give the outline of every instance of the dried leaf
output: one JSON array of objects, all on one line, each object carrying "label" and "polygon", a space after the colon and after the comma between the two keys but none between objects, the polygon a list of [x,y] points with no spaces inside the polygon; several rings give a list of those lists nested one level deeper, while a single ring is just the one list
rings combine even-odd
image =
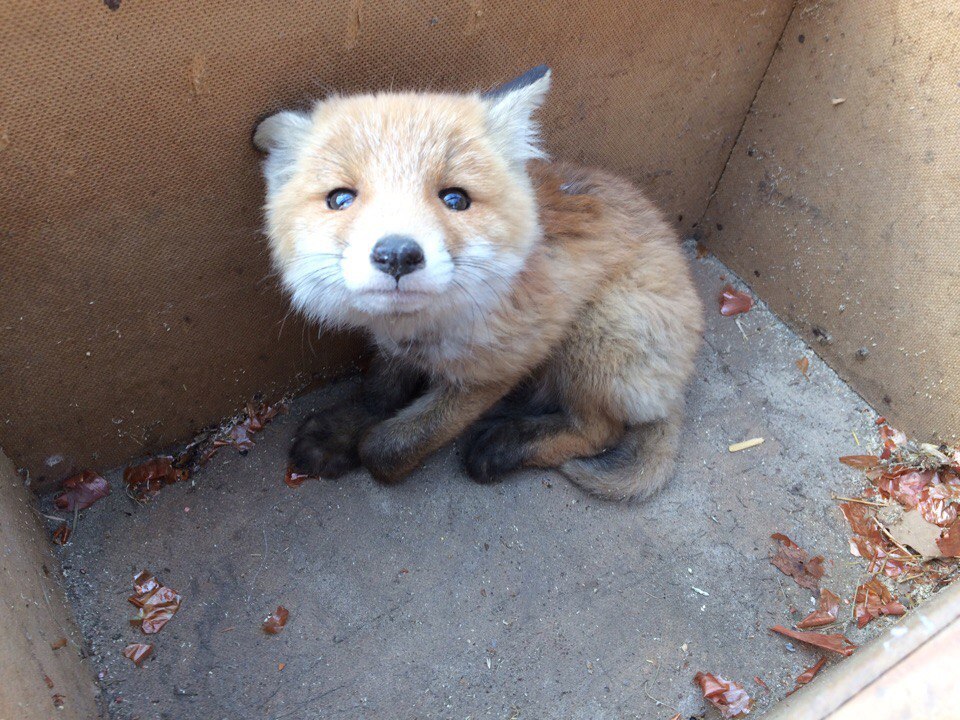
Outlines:
[{"label": "dried leaf", "polygon": [[67,645],[68,641],[66,637],[62,637],[51,643],[51,649],[55,651],[61,649]]},{"label": "dried leaf", "polygon": [[110,494],[111,489],[107,480],[92,470],[86,470],[67,479],[61,485],[63,492],[55,498],[54,502],[57,508],[67,511],[82,510],[90,507],[97,501]]},{"label": "dried leaf", "polygon": [[914,550],[925,560],[941,557],[942,553],[937,543],[942,531],[940,527],[927,522],[918,510],[914,509],[902,513],[896,521],[887,525],[887,530],[897,542]]},{"label": "dried leaf", "polygon": [[857,647],[842,634],[825,634],[809,631],[795,631],[779,625],[770,628],[770,630],[795,640],[847,656],[851,655]]},{"label": "dried leaf", "polygon": [[819,661],[809,668],[804,671],[796,680],[796,686],[792,692],[794,692],[804,685],[808,684],[817,675],[827,662],[827,657],[823,656]]},{"label": "dried leaf", "polygon": [[907,610],[900,602],[895,600],[887,587],[875,577],[857,588],[854,603],[854,615],[857,621],[858,628],[863,628],[873,619],[886,615],[896,616],[903,615]]},{"label": "dried leaf", "polygon": [[960,520],[956,520],[944,533],[941,537],[935,541],[942,554],[947,557],[960,557]]},{"label": "dried leaf", "polygon": [[867,470],[879,466],[880,462],[878,457],[871,455],[852,455],[848,456],[843,456],[839,458],[839,462],[853,468]]},{"label": "dried leaf", "polygon": [[840,598],[830,591],[826,589],[821,589],[817,609],[812,612],[808,615],[795,626],[799,629],[809,629],[831,624],[836,621],[839,613]]},{"label": "dried leaf", "polygon": [[897,468],[882,472],[878,478],[874,481],[882,496],[893,499],[908,509],[916,507],[924,497],[923,491],[933,483],[940,484],[934,470],[922,471],[912,471],[907,468]]},{"label": "dried leaf", "polygon": [[292,488],[299,488],[305,481],[312,479],[318,479],[313,476],[308,475],[296,472],[291,466],[288,466],[284,481],[286,485]]},{"label": "dried leaf", "polygon": [[936,484],[925,487],[919,494],[919,498],[917,502],[917,507],[925,520],[941,527],[951,526],[958,517],[956,504],[960,501],[960,487],[953,485]]},{"label": "dried leaf", "polygon": [[810,362],[808,357],[803,357],[798,359],[795,364],[800,371],[803,376],[808,380],[810,379],[809,374],[809,368]]},{"label": "dried leaf", "polygon": [[824,574],[823,563],[825,559],[821,556],[809,558],[808,553],[795,544],[791,539],[780,533],[775,533],[770,537],[779,543],[777,553],[770,558],[770,562],[785,574],[794,578],[798,585],[813,590],[817,589],[820,579]]},{"label": "dried leaf", "polygon": [[698,241],[696,244],[696,259],[702,259],[708,256],[710,252],[706,245]]},{"label": "dried leaf", "polygon": [[71,533],[71,528],[67,522],[63,522],[54,532],[52,536],[53,542],[62,546],[66,545],[69,540]]},{"label": "dried leaf", "polygon": [[282,606],[278,606],[275,611],[264,619],[262,626],[263,631],[269,634],[278,634],[286,624],[289,616],[289,611]]},{"label": "dried leaf", "polygon": [[740,684],[709,673],[699,672],[695,676],[694,680],[700,687],[703,697],[725,718],[735,718],[749,713],[753,706],[753,701]]},{"label": "dried leaf", "polygon": [[254,447],[254,442],[251,436],[264,428],[266,424],[286,409],[282,402],[272,405],[262,404],[258,407],[248,402],[246,419],[232,427],[226,437],[215,440],[213,444],[214,448],[229,446],[235,447],[240,453],[245,453]]},{"label": "dried leaf", "polygon": [[153,575],[145,570],[135,577],[134,584],[135,594],[127,598],[129,602],[138,608],[138,614],[130,621],[134,625],[138,625],[144,634],[154,634],[160,631],[180,608],[182,598],[174,590],[159,583]]},{"label": "dried leaf", "polygon": [[126,646],[123,651],[123,655],[134,663],[138,667],[149,657],[153,649],[153,645],[144,643],[134,643]]},{"label": "dried leaf", "polygon": [[131,493],[137,498],[146,499],[156,494],[160,489],[166,485],[184,481],[189,478],[189,470],[177,467],[172,456],[157,456],[139,465],[127,467],[124,471],[124,481]]},{"label": "dried leaf", "polygon": [[47,675],[43,675],[43,677],[44,681],[48,688],[48,689],[52,689],[56,686],[55,685],[54,681]]},{"label": "dried leaf", "polygon": [[732,316],[747,312],[752,308],[754,303],[752,297],[746,293],[737,290],[728,284],[723,289],[720,298],[720,314],[726,316]]}]

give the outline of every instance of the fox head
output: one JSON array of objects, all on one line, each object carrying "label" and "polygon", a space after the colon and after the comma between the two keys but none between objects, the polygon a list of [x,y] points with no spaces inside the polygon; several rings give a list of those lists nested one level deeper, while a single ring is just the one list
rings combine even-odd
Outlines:
[{"label": "fox head", "polygon": [[528,160],[541,156],[533,114],[545,98],[550,82],[550,69],[541,66],[486,94],[388,93],[326,98],[307,112],[282,111],[263,120],[255,130],[254,145],[267,154],[263,167],[267,191],[266,208],[267,230],[275,267],[296,308],[313,319],[334,326],[370,326],[415,319],[429,322],[445,315],[482,312],[496,301],[522,266],[539,232],[534,189],[524,167]]}]

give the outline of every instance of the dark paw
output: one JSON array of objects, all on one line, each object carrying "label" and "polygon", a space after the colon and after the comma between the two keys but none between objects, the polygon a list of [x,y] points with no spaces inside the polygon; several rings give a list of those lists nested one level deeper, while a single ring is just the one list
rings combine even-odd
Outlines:
[{"label": "dark paw", "polygon": [[335,479],[350,471],[359,467],[360,462],[357,450],[357,428],[353,425],[355,419],[341,416],[337,413],[310,416],[298,429],[289,452],[289,461],[294,470],[301,473],[328,479]]},{"label": "dark paw", "polygon": [[486,484],[501,481],[505,475],[521,468],[525,459],[526,448],[523,434],[514,422],[507,421],[498,423],[481,423],[471,431],[466,439],[467,450],[465,456],[465,464],[468,475],[476,482]]},{"label": "dark paw", "polygon": [[378,482],[389,485],[397,484],[406,478],[412,468],[409,461],[401,433],[391,427],[389,420],[374,427],[361,442],[359,448],[359,458],[360,462]]}]

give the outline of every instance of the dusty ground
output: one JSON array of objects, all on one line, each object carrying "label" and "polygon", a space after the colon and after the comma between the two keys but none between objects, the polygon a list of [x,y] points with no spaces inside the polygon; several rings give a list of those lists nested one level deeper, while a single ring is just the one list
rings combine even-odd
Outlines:
[{"label": "dusty ground", "polygon": [[[740,680],[763,708],[794,686],[793,679],[818,658],[817,652],[791,646],[766,628],[796,621],[812,607],[811,595],[769,565],[770,533],[780,531],[829,560],[824,586],[851,598],[862,566],[848,554],[847,528],[830,495],[851,493],[860,482],[835,459],[856,450],[852,432],[870,438],[873,412],[762,305],[736,320],[719,316],[714,299],[729,272],[709,258],[695,263],[708,315],[707,340],[691,392],[680,471],[668,490],[646,505],[611,505],[588,498],[553,473],[529,471],[497,487],[475,486],[460,472],[455,451],[443,452],[401,487],[381,488],[363,473],[292,489],[283,484],[285,448],[302,414],[336,398],[336,391],[304,397],[264,431],[247,457],[223,450],[190,485],[169,486],[147,506],[137,507],[122,493],[119,473],[110,474],[115,493],[86,512],[63,561],[72,599],[103,677],[112,718],[228,719],[399,718],[653,719],[702,715],[706,710],[691,677],[702,669]],[[139,670],[120,655],[125,645],[143,637],[127,623],[132,576],[146,567],[184,595],[182,611],[154,638],[156,655]],[[260,620],[280,603],[290,610],[290,623],[278,637],[263,634]],[[730,455],[728,443],[758,436],[767,439],[761,447]],[[879,622],[847,636],[860,642],[885,624]],[[794,361],[810,357],[810,381],[804,380]],[[768,695],[754,679],[759,675],[773,691]]]}]

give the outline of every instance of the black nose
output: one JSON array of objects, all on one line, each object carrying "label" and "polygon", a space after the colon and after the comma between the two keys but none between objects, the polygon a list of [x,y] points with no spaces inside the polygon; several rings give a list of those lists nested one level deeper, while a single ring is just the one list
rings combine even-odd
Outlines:
[{"label": "black nose", "polygon": [[392,276],[398,281],[402,276],[424,267],[425,259],[422,247],[416,241],[409,237],[400,235],[390,235],[380,239],[373,248],[370,259],[373,265],[379,270]]}]

